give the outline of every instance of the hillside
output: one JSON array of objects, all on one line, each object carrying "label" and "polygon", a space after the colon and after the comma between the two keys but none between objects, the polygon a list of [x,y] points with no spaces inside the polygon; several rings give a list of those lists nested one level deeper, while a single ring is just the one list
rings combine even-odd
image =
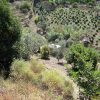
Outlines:
[{"label": "hillside", "polygon": [[100,100],[100,4],[99,0],[7,0],[0,0],[0,100]]}]

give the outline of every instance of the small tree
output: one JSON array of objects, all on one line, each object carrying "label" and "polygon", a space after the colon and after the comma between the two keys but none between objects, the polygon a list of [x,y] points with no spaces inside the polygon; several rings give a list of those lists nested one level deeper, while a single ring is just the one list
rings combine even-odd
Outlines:
[{"label": "small tree", "polygon": [[76,45],[72,45],[69,49],[66,54],[66,59],[68,62],[69,63],[73,63],[74,64],[74,68],[72,69],[77,69],[77,72],[79,70],[82,65],[84,65],[84,62],[91,62],[93,71],[95,69],[96,69],[97,62],[98,58],[98,54],[96,50],[88,47],[89,48],[84,47],[82,44],[78,44]]},{"label": "small tree", "polygon": [[13,57],[15,57],[17,53],[15,49],[13,48],[15,43],[16,43],[16,40],[17,42],[20,36],[20,31],[21,33],[20,28],[20,27],[17,20],[15,18],[12,14],[10,10],[9,6],[6,0],[0,0],[0,64],[5,71],[9,72],[10,70],[10,68],[9,67],[12,61]]},{"label": "small tree", "polygon": [[41,58],[44,59],[49,59],[49,57],[50,51],[48,46],[46,45],[45,45],[40,48]]},{"label": "small tree", "polygon": [[89,48],[87,48],[80,44],[76,44],[78,45],[73,45],[70,49],[67,58],[69,62],[74,64],[71,74],[77,81],[79,86],[84,90],[84,93],[88,99],[89,100],[91,99],[91,97],[96,95],[96,93],[97,95],[99,90],[98,90],[100,87],[100,81],[99,83],[100,77],[100,71],[97,71],[96,68],[98,56],[98,52],[97,54],[96,50]]},{"label": "small tree", "polygon": [[[91,63],[85,63],[85,65],[80,67],[82,67],[83,68],[76,72],[74,71],[71,72],[73,73],[71,73],[73,77],[77,80],[78,84],[79,85],[81,89],[82,89],[84,90],[79,92],[83,94],[84,94],[85,97],[89,100],[91,100],[92,97],[98,95],[100,86],[100,81],[99,83],[100,77],[100,71],[95,70],[91,70],[92,66]],[[81,95],[80,96],[81,98]]]},{"label": "small tree", "polygon": [[59,60],[63,58],[63,52],[61,51],[61,47],[59,50],[57,50],[56,58],[58,59],[58,64],[59,62]]}]

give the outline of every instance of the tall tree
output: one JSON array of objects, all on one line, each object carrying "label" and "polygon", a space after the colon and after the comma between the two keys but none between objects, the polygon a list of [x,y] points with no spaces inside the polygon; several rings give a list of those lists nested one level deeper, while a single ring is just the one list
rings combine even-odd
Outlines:
[{"label": "tall tree", "polygon": [[5,0],[0,0],[0,65],[1,69],[2,69],[6,72],[5,74],[7,77],[10,70],[10,67],[9,67],[12,61],[13,57],[16,57],[16,53],[14,48],[13,48],[15,43],[19,40],[21,31],[20,30],[20,26],[18,22],[11,12],[8,2]]}]

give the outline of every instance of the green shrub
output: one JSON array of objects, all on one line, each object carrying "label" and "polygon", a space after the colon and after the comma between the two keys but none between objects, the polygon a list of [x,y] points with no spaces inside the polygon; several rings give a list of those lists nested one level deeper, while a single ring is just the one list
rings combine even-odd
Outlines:
[{"label": "green shrub", "polygon": [[23,33],[21,38],[20,45],[20,51],[19,49],[20,57],[21,57],[25,59],[29,58],[29,56],[35,54],[33,53],[38,53],[40,46],[47,44],[47,42],[45,38],[38,34],[32,33],[33,32],[29,32],[27,33]]},{"label": "green shrub", "polygon": [[[49,42],[54,42],[52,43],[57,42],[55,41],[59,42],[61,40],[66,40],[70,38],[70,32],[69,34],[66,27],[67,26],[54,24],[49,27],[49,32],[47,34],[47,38]],[[58,40],[59,41],[57,41],[57,40]]]},{"label": "green shrub", "polygon": [[[75,28],[71,25],[66,26],[65,24],[65,26],[63,25],[58,26],[60,25],[57,26],[56,24],[52,25],[49,27],[49,31],[46,36],[46,38],[47,38],[49,42],[54,43],[60,44],[58,43],[60,42],[64,41],[62,42],[66,41],[66,43],[63,43],[68,45],[71,44],[74,40],[74,42],[80,41],[80,39],[86,35],[86,31],[81,29]],[[71,41],[69,41],[70,39]],[[68,42],[72,42],[70,43]]]},{"label": "green shrub", "polygon": [[76,44],[78,45],[72,45],[68,51],[67,50],[66,60],[70,63],[74,63],[74,68],[77,69],[81,69],[77,67],[81,67],[84,63],[85,62],[91,62],[92,66],[92,69],[95,69],[97,64],[98,56],[98,54],[96,50],[91,48],[87,48],[85,47],[81,44]]},{"label": "green shrub", "polygon": [[45,45],[40,48],[41,58],[44,59],[49,59],[49,57],[50,51],[48,46],[46,45]]},{"label": "green shrub", "polygon": [[82,90],[83,91],[79,91],[81,92],[85,95],[83,96],[86,96],[87,99],[91,99],[92,97],[100,95],[99,91],[100,87],[100,81],[99,83],[100,77],[100,71],[94,70],[92,68],[92,64],[89,62],[85,62],[85,64],[81,66],[83,68],[80,68],[77,72],[73,70],[72,70],[71,74],[75,79],[78,83],[78,84]]},{"label": "green shrub", "polygon": [[52,42],[56,40],[56,39],[60,39],[61,38],[61,34],[56,32],[50,32],[47,34],[47,38],[49,42]]},{"label": "green shrub", "polygon": [[59,63],[59,60],[63,58],[63,51],[60,47],[57,53],[56,57],[58,60]]},{"label": "green shrub", "polygon": [[34,20],[36,24],[39,22],[39,16],[37,16],[39,15],[35,16]]},{"label": "green shrub", "polygon": [[20,10],[24,13],[26,13],[31,10],[31,4],[27,1],[23,1],[21,5],[20,6]]},{"label": "green shrub", "polygon": [[72,71],[70,71],[72,76],[77,80],[78,84],[83,90],[84,95],[88,98],[86,99],[90,99],[93,95],[94,96],[98,94],[98,90],[100,85],[99,79],[100,81],[100,73],[98,70],[97,72],[97,67],[98,55],[97,51],[93,49],[88,47],[88,48],[85,47],[81,44],[75,44],[77,45],[72,45],[69,50],[69,53],[67,50],[68,55],[67,58],[68,56],[67,60],[71,63],[73,63],[74,67],[73,65]]},{"label": "green shrub", "polygon": [[5,0],[0,0],[0,65],[4,67],[1,68],[4,68],[4,71],[7,72],[5,76],[8,76],[10,69],[9,67],[11,63],[13,58],[18,56],[18,54],[16,48],[14,48],[14,44],[19,40],[21,31],[20,26],[17,20],[13,15],[10,9],[8,2]]},{"label": "green shrub", "polygon": [[[63,50],[67,47],[64,46],[64,47],[61,45],[56,45],[56,44],[54,45],[56,46],[51,48],[50,49],[50,55],[52,55],[52,56],[57,58],[58,60],[59,63],[59,60],[63,58],[64,56],[64,54],[65,50]],[[57,46],[59,46],[59,48],[56,47]]]}]

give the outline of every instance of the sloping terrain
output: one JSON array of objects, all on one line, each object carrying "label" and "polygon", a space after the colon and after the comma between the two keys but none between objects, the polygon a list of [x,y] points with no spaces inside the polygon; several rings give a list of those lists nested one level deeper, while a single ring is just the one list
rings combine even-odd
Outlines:
[{"label": "sloping terrain", "polygon": [[[10,77],[6,80],[0,78],[0,100],[80,100],[79,97],[79,87],[76,82],[74,82],[72,78],[69,76],[68,69],[72,69],[72,65],[67,63],[68,62],[64,59],[65,55],[65,50],[69,48],[69,46],[67,46],[68,39],[72,41],[71,42],[72,44],[75,40],[75,43],[80,42],[81,38],[88,36],[90,40],[89,39],[89,43],[92,37],[93,41],[92,46],[99,50],[100,48],[100,41],[99,24],[98,26],[99,20],[96,19],[95,11],[93,12],[94,13],[90,12],[90,17],[87,10],[87,7],[82,9],[82,5],[81,7],[82,11],[78,8],[65,8],[61,6],[57,6],[59,7],[53,11],[46,13],[45,8],[42,13],[39,9],[43,9],[42,8],[39,4],[37,7],[39,14],[38,13],[38,12],[33,13],[33,8],[32,1],[27,1],[28,4],[26,5],[23,1],[19,0],[16,0],[12,3],[10,3],[11,8],[15,16],[17,16],[19,21],[20,21],[22,28],[22,33],[28,34],[27,33],[27,32],[32,33],[29,38],[26,34],[26,38],[24,35],[22,39],[26,41],[23,46],[26,51],[22,50],[22,52],[26,54],[27,56],[25,60],[22,56],[21,59],[14,60],[11,67],[11,72]],[[63,57],[58,61],[57,56],[56,58],[48,54],[49,59],[42,59],[41,54],[42,56],[42,49],[41,49],[43,45],[39,46],[38,45],[39,43],[38,38],[34,39],[32,38],[35,37],[33,33],[42,37],[43,37],[46,41],[45,45],[43,46],[54,43],[55,44],[62,44],[61,47],[64,45],[64,54],[62,48],[61,50],[62,55],[63,53]],[[44,49],[44,54],[46,57],[45,53],[47,54],[48,50],[50,54],[50,52],[48,48]],[[39,50],[35,51],[31,48],[35,48],[36,45]],[[41,29],[44,34],[39,34],[37,33],[41,33]],[[68,22],[68,26],[72,26],[66,28],[67,24]],[[31,44],[32,45],[27,45],[27,43]],[[49,6],[44,4],[43,6]],[[38,28],[40,24],[41,28]],[[51,41],[49,41],[49,37],[51,39]],[[96,27],[94,30],[92,28]],[[42,2],[46,2],[45,0]],[[94,18],[92,21],[92,17]],[[82,30],[79,28],[83,28]],[[32,47],[33,43],[34,45],[33,47]],[[76,26],[79,25],[79,27]],[[91,16],[91,21],[90,19]],[[93,23],[91,22],[94,21]],[[66,29],[69,28],[68,30]],[[49,35],[50,34],[51,38]],[[45,50],[48,49],[47,51]],[[98,100],[100,99],[95,99]]]},{"label": "sloping terrain", "polygon": [[36,33],[37,27],[34,21],[34,20],[35,14],[34,16],[32,5],[30,1],[29,2],[31,6],[30,12],[29,10],[27,13],[25,13],[21,12],[20,8],[18,7],[24,2],[22,1],[16,1],[13,3],[11,3],[12,10],[15,16],[17,16],[20,21],[23,28],[26,28],[24,27],[29,28],[30,28],[33,33]]}]

